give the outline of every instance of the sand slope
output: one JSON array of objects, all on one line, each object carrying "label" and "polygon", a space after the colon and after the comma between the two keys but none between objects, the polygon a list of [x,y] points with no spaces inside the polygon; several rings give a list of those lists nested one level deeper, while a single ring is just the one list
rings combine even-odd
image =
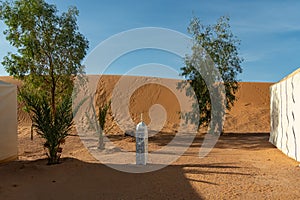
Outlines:
[{"label": "sand slope", "polygon": [[245,82],[239,82],[240,88],[236,95],[237,100],[232,108],[226,116],[226,120],[224,126],[225,132],[242,133],[269,133],[270,129],[270,97],[269,88],[273,83]]},{"label": "sand slope", "polygon": [[[269,101],[270,97],[269,92],[269,88],[272,83],[244,82],[240,82],[240,88],[236,94],[237,98],[235,104],[231,110],[227,112],[224,127],[225,133],[255,133],[259,132],[264,133],[268,133],[270,129]],[[167,87],[152,83],[144,85],[136,90],[130,98],[129,110],[132,120],[136,125],[140,119],[140,113],[144,112],[144,120],[148,125],[150,122],[149,111],[152,105],[159,104],[163,106],[167,113],[167,119],[162,131],[171,133],[175,131],[178,126],[179,120],[179,115],[180,107],[175,95]],[[99,81],[96,93],[96,105],[98,110],[98,105],[102,105],[110,100],[115,86],[120,79],[120,76],[112,75],[103,75]],[[110,134],[123,134],[123,132],[115,121],[111,109],[108,114],[107,125],[108,129],[111,129]],[[19,123],[29,125],[30,121],[27,114],[23,113],[21,109],[18,109],[18,115]],[[0,77],[1,80],[15,84],[20,85],[20,82],[9,77]],[[125,78],[133,82],[136,79],[148,79],[145,77],[129,77],[131,76]],[[177,80],[166,80],[174,84],[178,82]]]},{"label": "sand slope", "polygon": [[[227,112],[224,127],[225,133],[255,133],[259,132],[264,133],[268,133],[270,129],[269,98],[270,100],[269,88],[273,83],[244,82],[240,82],[240,88],[236,94],[237,100],[233,108]],[[139,112],[144,111],[144,119],[147,124],[150,124],[149,111],[152,105],[159,104],[163,106],[167,113],[167,119],[162,132],[174,132],[178,126],[179,120],[179,116],[178,111],[180,111],[179,103],[174,94],[166,87],[155,84],[147,84],[136,90],[130,98],[130,113],[132,118],[135,123],[138,123],[140,117]],[[121,76],[114,76],[110,75],[108,76],[102,76],[98,86],[97,92],[98,96],[96,102],[97,105],[101,105],[101,103],[107,101],[111,98],[114,87],[119,80]],[[118,127],[114,122],[110,112],[110,116],[108,120],[108,127]],[[122,130],[116,128],[111,131],[113,133],[122,133]],[[127,79],[134,79],[137,77],[127,77]],[[174,80],[174,84],[176,84],[177,80]],[[141,77],[139,78],[143,79],[145,78]]]}]

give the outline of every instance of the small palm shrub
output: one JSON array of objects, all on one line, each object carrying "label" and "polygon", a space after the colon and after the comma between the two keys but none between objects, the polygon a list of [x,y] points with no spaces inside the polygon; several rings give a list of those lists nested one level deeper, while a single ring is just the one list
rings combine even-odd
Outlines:
[{"label": "small palm shrub", "polygon": [[100,128],[99,140],[99,144],[98,148],[100,149],[104,149],[103,132],[105,128],[106,119],[107,113],[110,107],[111,103],[111,101],[109,101],[109,102],[105,104],[105,105],[101,107],[100,105],[98,115],[98,120]]},{"label": "small palm shrub", "polygon": [[58,164],[62,151],[61,144],[64,144],[66,138],[71,129],[73,124],[72,101],[71,97],[66,97],[61,100],[57,105],[55,113],[52,112],[50,104],[45,96],[40,96],[27,93],[23,92],[21,95],[32,115],[33,126],[36,130],[38,135],[45,139],[44,147],[47,149],[48,164]]}]

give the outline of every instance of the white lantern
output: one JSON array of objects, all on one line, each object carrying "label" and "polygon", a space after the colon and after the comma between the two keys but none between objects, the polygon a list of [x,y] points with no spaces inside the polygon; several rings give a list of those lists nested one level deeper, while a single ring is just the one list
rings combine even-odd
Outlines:
[{"label": "white lantern", "polygon": [[136,141],[136,164],[139,165],[146,165],[148,156],[148,132],[146,124],[141,120],[141,121],[136,127],[136,135],[135,133]]}]

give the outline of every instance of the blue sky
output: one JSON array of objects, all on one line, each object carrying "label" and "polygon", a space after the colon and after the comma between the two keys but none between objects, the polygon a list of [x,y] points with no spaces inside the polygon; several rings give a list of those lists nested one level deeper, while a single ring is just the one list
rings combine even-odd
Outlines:
[{"label": "blue sky", "polygon": [[[113,35],[130,29],[144,27],[162,27],[178,31],[187,34],[187,27],[191,18],[196,15],[204,24],[213,24],[221,15],[228,15],[231,19],[230,23],[234,34],[241,40],[240,55],[245,59],[242,64],[243,73],[237,77],[243,81],[267,81],[276,82],[295,70],[300,66],[300,1],[286,1],[266,0],[262,1],[258,0],[249,1],[231,0],[218,1],[186,0],[122,0],[102,0],[98,1],[84,0],[47,0],[47,3],[56,4],[60,11],[64,11],[71,5],[75,5],[79,10],[78,24],[81,32],[86,36],[90,43],[89,53],[101,42]],[[170,66],[178,70],[182,64],[182,59],[168,54],[155,51],[148,50],[144,52],[134,52],[123,56],[112,64],[106,73],[123,74],[131,68],[138,65],[155,62]],[[0,58],[6,55],[8,51],[13,51],[9,44],[2,33],[5,27],[2,21],[0,27],[1,34],[0,37]],[[4,70],[3,66],[0,66],[0,75],[7,75]],[[87,73],[95,73],[95,72],[87,70]]]}]

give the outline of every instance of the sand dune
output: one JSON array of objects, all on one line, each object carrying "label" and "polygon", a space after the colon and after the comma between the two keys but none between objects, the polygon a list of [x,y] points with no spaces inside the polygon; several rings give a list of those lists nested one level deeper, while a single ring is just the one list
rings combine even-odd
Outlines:
[{"label": "sand dune", "polygon": [[[269,88],[272,83],[244,82],[240,83],[240,88],[236,95],[238,100],[230,111],[227,111],[225,124],[224,125],[224,133],[268,133],[270,129],[269,101],[270,97],[269,92]],[[179,120],[179,116],[178,111],[180,111],[179,104],[175,96],[168,88],[154,84],[148,84],[135,91],[130,99],[130,113],[132,118],[135,123],[138,123],[139,119],[139,114],[141,111],[145,111],[145,115],[144,119],[148,125],[149,119],[148,112],[151,106],[155,104],[161,104],[167,112],[167,121],[163,129],[164,132],[174,132],[178,126]],[[97,95],[98,93],[97,104],[101,106],[101,102],[106,101],[111,98],[111,94],[115,84],[117,83],[120,77],[118,76],[103,76],[98,86]],[[109,126],[113,126],[114,124],[111,116],[108,121]],[[114,130],[115,134],[121,130]],[[177,84],[175,80],[173,84]]]},{"label": "sand dune", "polygon": [[[272,83],[246,82],[239,82],[240,88],[236,94],[237,100],[231,110],[227,111],[224,127],[225,133],[268,133],[270,129],[269,100],[270,99],[269,88]],[[178,112],[180,111],[179,103],[174,93],[164,86],[157,84],[150,83],[142,86],[135,91],[130,98],[130,102],[129,107],[130,115],[134,123],[137,124],[140,119],[140,113],[144,112],[144,120],[148,125],[150,122],[149,111],[151,107],[156,104],[162,105],[167,113],[167,118],[162,131],[171,133],[175,131],[178,126],[180,116]],[[120,81],[120,76],[114,75],[103,75],[99,81],[96,93],[96,110],[98,109],[98,105],[102,105],[107,102],[112,98],[112,93],[116,84]],[[114,119],[111,109],[108,114],[107,125],[110,129],[110,134],[121,134],[123,133],[114,120]],[[30,121],[27,114],[23,112],[19,105],[18,116],[19,123],[28,125]],[[0,77],[0,80],[19,85],[22,83],[10,77]],[[167,80],[174,84],[178,82],[177,80]],[[126,77],[126,79],[134,80],[137,77]],[[145,79],[145,77],[140,77],[141,79]]]},{"label": "sand dune", "polygon": [[[244,82],[240,83],[240,88],[236,95],[237,97],[235,104],[231,110],[227,112],[224,127],[225,133],[255,133],[259,132],[264,133],[268,133],[270,129],[269,101],[270,97],[269,92],[269,88],[272,83]],[[144,119],[147,124],[150,122],[149,111],[152,105],[159,104],[163,106],[167,113],[167,119],[163,129],[164,132],[174,132],[178,126],[179,120],[179,116],[178,112],[180,109],[178,101],[173,93],[165,87],[157,84],[146,84],[134,92],[130,99],[130,113],[133,120],[137,125],[140,118],[139,114],[142,110],[145,114]],[[98,86],[96,104],[101,106],[101,102],[107,102],[111,97],[115,84],[119,81],[120,76],[107,75],[109,76],[102,76]],[[108,126],[118,127],[113,121],[113,119],[111,111],[108,121]],[[122,132],[121,130],[116,128],[112,133],[117,133]],[[126,77],[129,79],[133,79],[136,77]],[[174,80],[174,84],[176,84],[177,80]]]},{"label": "sand dune", "polygon": [[236,95],[237,96],[237,100],[231,110],[227,112],[225,124],[224,126],[225,132],[236,133],[269,133],[270,129],[270,98],[269,87],[273,84],[271,83],[245,82],[239,82],[240,88]]}]

